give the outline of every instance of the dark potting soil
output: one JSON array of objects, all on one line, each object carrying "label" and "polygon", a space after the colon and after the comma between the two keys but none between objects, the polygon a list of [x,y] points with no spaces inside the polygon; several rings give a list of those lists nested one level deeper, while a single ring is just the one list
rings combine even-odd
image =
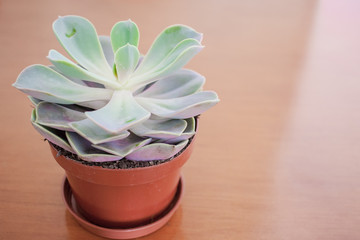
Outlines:
[{"label": "dark potting soil", "polygon": [[192,136],[189,140],[188,144],[178,153],[172,157],[164,160],[141,161],[134,161],[126,159],[126,158],[115,161],[101,162],[91,162],[83,160],[76,155],[50,142],[49,143],[58,151],[57,156],[64,156],[69,159],[79,162],[85,165],[92,166],[99,166],[104,168],[115,169],[124,169],[139,168],[152,166],[161,164],[167,162],[171,160],[179,155],[186,149],[193,139],[193,137]]}]

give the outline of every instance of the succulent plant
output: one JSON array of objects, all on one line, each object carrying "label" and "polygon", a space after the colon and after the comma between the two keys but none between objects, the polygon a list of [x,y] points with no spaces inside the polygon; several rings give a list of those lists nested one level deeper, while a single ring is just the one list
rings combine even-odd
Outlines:
[{"label": "succulent plant", "polygon": [[36,130],[52,143],[79,156],[82,160],[97,162],[118,160],[124,158],[137,161],[148,160],[161,160],[169,158],[184,148],[195,133],[195,117],[214,105],[219,101],[216,92],[201,90],[206,78],[191,70],[183,69],[184,65],[204,47],[201,45],[202,35],[191,28],[183,25],[176,25],[168,27],[158,36],[145,56],[141,56],[138,49],[139,33],[137,25],[130,20],[116,23],[112,28],[110,36],[98,36],[94,27],[87,19],[77,16],[65,16],[57,19],[53,24],[54,33],[65,50],[77,64],[55,50],[50,50],[48,58],[53,65],[49,66],[39,65],[31,65],[21,72],[13,86],[27,94],[35,107],[32,113],[31,121]]}]

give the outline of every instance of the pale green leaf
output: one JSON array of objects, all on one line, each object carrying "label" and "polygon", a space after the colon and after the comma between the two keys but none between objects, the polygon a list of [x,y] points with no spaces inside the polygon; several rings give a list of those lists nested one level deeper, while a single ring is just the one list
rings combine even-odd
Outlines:
[{"label": "pale green leaf", "polygon": [[186,121],[185,120],[177,119],[173,119],[157,120],[149,119],[145,121],[136,125],[130,129],[132,132],[139,136],[145,136],[158,139],[168,139],[180,136],[185,129],[187,125]]},{"label": "pale green leaf", "polygon": [[102,84],[106,86],[109,86],[115,88],[119,86],[120,86],[116,81],[115,75],[110,79],[101,75],[99,75],[95,73],[90,72],[87,70],[74,63],[70,60],[55,50],[50,50],[49,53],[48,58],[61,73],[68,77],[73,78],[89,81]]},{"label": "pale green leaf", "polygon": [[99,40],[103,51],[106,59],[110,67],[112,68],[114,64],[114,54],[111,43],[111,40],[109,36],[99,36]]},{"label": "pale green leaf", "polygon": [[77,84],[84,86],[88,86],[83,80],[67,76],[63,73],[60,71],[61,70],[57,68],[53,65],[49,65],[51,66],[47,66],[51,69],[62,75],[68,79],[72,81]]},{"label": "pale green leaf", "polygon": [[100,127],[90,120],[89,119],[85,119],[80,121],[71,123],[69,124],[73,130],[83,137],[87,139],[89,141],[94,144],[98,144],[106,142],[113,141],[121,139],[128,137],[130,133],[128,131],[124,131],[119,133],[112,133]]},{"label": "pale green leaf", "polygon": [[72,104],[78,102],[84,102],[100,100],[106,100],[111,98],[112,91],[108,89],[98,88],[91,88],[77,84],[48,67],[41,65],[33,65],[26,68],[21,72],[13,86],[27,94],[38,99],[61,104]]},{"label": "pale green leaf", "polygon": [[41,101],[42,103],[42,100],[35,98],[31,96],[28,96],[29,99],[34,106],[38,105]]},{"label": "pale green leaf", "polygon": [[115,161],[120,159],[120,157],[118,156],[112,155],[100,150],[93,147],[92,147],[91,143],[76,133],[74,132],[66,132],[66,136],[71,146],[77,155],[83,160],[92,162],[96,162]]},{"label": "pale green leaf", "polygon": [[93,101],[81,102],[76,103],[77,105],[93,109],[99,109],[105,106],[109,101],[110,100],[101,100],[97,101]]},{"label": "pale green leaf", "polygon": [[137,25],[129,19],[129,20],[125,21],[121,21],[115,24],[112,29],[110,34],[112,47],[113,48],[113,52],[115,52],[120,48],[126,45],[126,44],[130,44],[135,46],[137,47],[138,46],[139,38],[139,31]]},{"label": "pale green leaf", "polygon": [[151,113],[161,117],[179,119],[183,119],[193,117],[198,115],[210,108],[219,102],[218,96],[215,92],[211,91],[202,91],[189,95],[181,97],[168,99],[156,99],[150,98],[136,97],[136,101],[140,104]]},{"label": "pale green leaf", "polygon": [[86,118],[85,113],[77,111],[55,104],[47,102],[41,102],[36,106],[36,110],[37,118],[36,123],[49,127],[61,130],[68,131],[74,131],[69,125],[71,122],[78,121],[82,120]]},{"label": "pale green leaf", "polygon": [[[159,79],[160,78],[170,74],[175,71],[181,68],[189,62],[197,53],[201,51],[203,47],[197,40],[193,39],[185,39],[177,45],[165,56],[163,60],[147,72],[144,72],[137,70],[142,68],[143,62],[139,67],[132,76],[130,80],[129,85],[131,88],[136,89]],[[144,60],[145,62],[146,56]]]},{"label": "pale green leaf", "polygon": [[164,142],[168,143],[175,144],[190,138],[191,137],[195,135],[196,131],[196,126],[195,119],[193,118],[188,118],[187,120],[186,118],[187,126],[183,133],[181,133],[181,135],[177,137],[169,139]]},{"label": "pale green leaf", "polygon": [[111,99],[108,104],[104,107],[98,110],[84,113],[88,116],[87,117],[99,126],[110,132],[119,133],[140,122],[144,121],[150,117],[150,113],[137,103],[132,95],[131,91],[122,90],[120,91],[115,91]]},{"label": "pale green leaf", "polygon": [[181,97],[192,94],[201,90],[205,82],[205,78],[199,74],[191,70],[181,69],[157,81],[144,91],[136,96],[141,97],[156,98],[165,99]]},{"label": "pale green leaf", "polygon": [[50,142],[70,152],[75,153],[75,152],[71,147],[68,142],[64,131],[59,130],[40,125],[41,124],[36,123],[36,118],[37,118],[35,109],[33,109],[31,118],[31,122],[34,128],[46,139]]},{"label": "pale green leaf", "polygon": [[181,25],[175,25],[167,28],[162,32],[161,32],[152,45],[141,64],[137,70],[137,73],[140,74],[145,73],[149,71],[159,64],[179,43],[185,39],[191,38],[196,40],[200,42],[202,38],[202,34],[197,32],[193,29],[187,26]]},{"label": "pale green leaf", "polygon": [[139,60],[140,54],[138,50],[135,46],[128,44],[126,44],[118,49],[115,54],[115,61],[118,78],[121,82],[125,82],[135,69]]},{"label": "pale green leaf", "polygon": [[189,140],[186,140],[176,145],[174,145],[163,143],[154,143],[146,145],[133,152],[126,156],[127,159],[137,161],[141,161],[160,160],[164,160],[172,157],[178,153],[180,151],[187,145],[188,141]]},{"label": "pale green leaf", "polygon": [[90,71],[110,78],[113,77],[112,71],[108,64],[106,60],[103,52],[95,29],[93,25],[86,19],[82,17],[78,16],[67,16],[63,17],[59,17],[53,24],[53,29],[56,36],[64,48],[72,58],[76,60],[79,64],[85,68]]},{"label": "pale green leaf", "polygon": [[119,156],[122,158],[134,151],[138,149],[151,142],[151,138],[141,138],[133,134],[132,134],[128,137],[120,140],[108,142],[96,145],[93,145],[93,147],[102,150],[111,154]]}]

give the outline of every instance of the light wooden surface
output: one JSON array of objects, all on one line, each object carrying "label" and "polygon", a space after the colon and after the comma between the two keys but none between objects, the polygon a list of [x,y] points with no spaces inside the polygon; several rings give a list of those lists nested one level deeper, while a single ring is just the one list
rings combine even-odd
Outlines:
[{"label": "light wooden surface", "polygon": [[360,1],[347,1],[276,0],[270,1],[238,0],[210,1],[134,0],[130,1],[104,0],[73,1],[69,0],[0,0],[0,95],[1,99],[0,176],[0,239],[100,239],[81,228],[66,210],[61,198],[60,187],[64,173],[52,158],[47,145],[29,123],[31,107],[25,96],[10,86],[24,67],[36,63],[48,64],[46,56],[49,49],[62,49],[52,32],[51,23],[60,15],[76,14],[89,18],[97,28],[99,34],[107,35],[115,21],[131,19],[137,23],[141,31],[140,49],[144,54],[156,35],[166,26],[177,23],[187,24],[204,33],[205,49],[187,66],[207,76],[206,89],[217,90],[222,102],[201,117],[201,124],[194,154],[184,168],[186,192],[181,207],[165,227],[144,239],[247,239],[300,239],[340,239],[353,240],[360,239],[360,126]]}]

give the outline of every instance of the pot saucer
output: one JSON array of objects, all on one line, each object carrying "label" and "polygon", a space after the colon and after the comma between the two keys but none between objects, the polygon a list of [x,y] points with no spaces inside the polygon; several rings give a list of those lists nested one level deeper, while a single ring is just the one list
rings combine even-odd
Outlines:
[{"label": "pot saucer", "polygon": [[117,239],[130,239],[144,236],[154,232],[164,226],[168,222],[179,206],[181,200],[183,196],[183,181],[181,176],[177,187],[177,191],[173,200],[167,208],[156,218],[152,221],[144,225],[132,228],[108,228],[104,227],[94,224],[89,221],[82,215],[79,212],[68,181],[65,176],[63,186],[63,199],[65,203],[68,210],[71,214],[81,226],[90,232],[99,236],[108,238]]}]

